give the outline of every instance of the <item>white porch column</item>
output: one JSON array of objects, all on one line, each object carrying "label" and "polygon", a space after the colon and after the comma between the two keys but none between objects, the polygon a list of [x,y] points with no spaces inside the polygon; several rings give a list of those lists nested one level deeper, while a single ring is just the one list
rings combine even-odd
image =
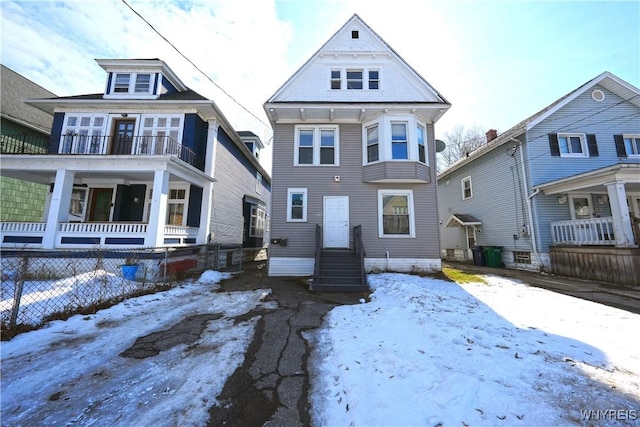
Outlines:
[{"label": "white porch column", "polygon": [[[207,243],[207,239],[211,230],[210,230],[213,194],[213,183],[209,182],[204,185],[202,199],[200,221],[200,225],[197,240],[198,245]],[[217,120],[213,119],[208,121],[208,127],[206,153],[205,166],[204,172],[211,177],[215,177],[215,171],[217,148],[217,138],[219,127]]]},{"label": "white porch column", "polygon": [[46,229],[43,237],[42,246],[43,249],[54,249],[57,231],[59,222],[64,222],[68,220],[70,202],[73,189],[73,184],[75,172],[67,170],[57,170],[55,180],[46,222]]},{"label": "white porch column", "polygon": [[625,187],[623,182],[616,181],[611,183],[606,184],[609,200],[613,218],[613,225],[616,243],[617,247],[628,247],[634,245],[634,239],[630,216],[626,198]]},{"label": "white porch column", "polygon": [[147,235],[145,239],[145,247],[159,247],[164,245],[164,230],[166,221],[169,186],[169,172],[162,170],[156,170],[154,175],[153,190]]}]

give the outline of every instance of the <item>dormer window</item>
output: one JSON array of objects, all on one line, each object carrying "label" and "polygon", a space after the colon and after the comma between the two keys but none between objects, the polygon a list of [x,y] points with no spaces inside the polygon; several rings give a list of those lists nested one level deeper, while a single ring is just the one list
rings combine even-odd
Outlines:
[{"label": "dormer window", "polygon": [[115,95],[115,94],[124,95],[151,95],[153,91],[153,79],[151,73],[123,73],[115,72],[112,81],[112,85],[108,93]]}]

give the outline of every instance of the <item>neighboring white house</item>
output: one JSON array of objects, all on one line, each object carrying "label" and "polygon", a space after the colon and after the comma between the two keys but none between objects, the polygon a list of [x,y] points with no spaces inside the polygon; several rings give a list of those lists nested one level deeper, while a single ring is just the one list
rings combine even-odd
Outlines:
[{"label": "neighboring white house", "polygon": [[5,222],[0,225],[0,243],[3,249],[58,249],[184,246],[214,242],[263,247],[265,221],[270,204],[270,178],[257,159],[260,144],[252,138],[251,150],[213,102],[189,89],[164,62],[158,59],[100,59],[96,62],[106,71],[104,93],[28,100],[30,104],[54,116],[51,138],[28,152],[3,147],[2,175],[49,186],[42,222]]},{"label": "neighboring white house", "polygon": [[637,224],[640,219],[640,90],[608,72],[604,72],[537,113],[504,132],[439,174],[438,189],[442,257],[452,259],[471,259],[474,245],[502,247],[502,263],[509,267],[551,271],[565,275],[632,284],[640,284],[640,229]]}]

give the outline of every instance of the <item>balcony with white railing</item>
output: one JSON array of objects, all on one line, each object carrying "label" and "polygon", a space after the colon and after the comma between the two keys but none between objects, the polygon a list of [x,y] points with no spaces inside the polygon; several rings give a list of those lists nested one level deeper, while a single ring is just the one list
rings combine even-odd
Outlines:
[{"label": "balcony with white railing", "polygon": [[605,217],[603,218],[595,218],[576,220],[559,221],[551,223],[552,236],[554,245],[572,245],[576,246],[593,245],[614,246],[616,242],[614,236],[613,217]]}]

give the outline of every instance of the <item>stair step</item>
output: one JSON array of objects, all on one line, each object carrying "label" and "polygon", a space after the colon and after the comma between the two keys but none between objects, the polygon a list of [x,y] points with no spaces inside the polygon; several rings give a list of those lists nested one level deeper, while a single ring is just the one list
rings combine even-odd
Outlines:
[{"label": "stair step", "polygon": [[368,292],[369,290],[368,286],[360,284],[335,284],[337,285],[329,284],[314,284],[310,287],[312,291],[321,292]]},{"label": "stair step", "polygon": [[359,278],[361,274],[361,269],[324,269],[320,268],[320,276],[333,277],[352,277]]},{"label": "stair step", "polygon": [[319,284],[351,284],[355,283],[359,284],[361,280],[359,274],[357,277],[351,276],[328,276],[321,273],[319,280]]}]

